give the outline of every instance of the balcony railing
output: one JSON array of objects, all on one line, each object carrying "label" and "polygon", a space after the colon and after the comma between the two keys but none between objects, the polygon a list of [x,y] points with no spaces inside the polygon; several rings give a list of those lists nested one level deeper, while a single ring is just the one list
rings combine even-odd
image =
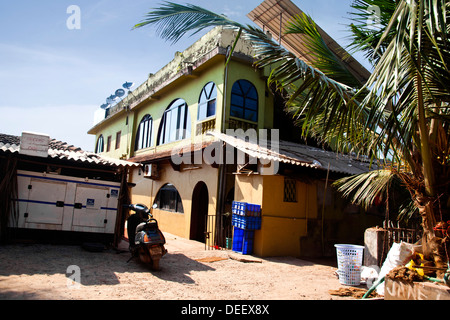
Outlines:
[{"label": "balcony railing", "polygon": [[206,120],[202,122],[197,124],[196,129],[196,136],[204,134],[209,131],[213,131],[215,129],[216,125],[216,119],[214,118],[212,119]]},{"label": "balcony railing", "polygon": [[249,129],[254,129],[256,130],[258,126],[256,123],[246,121],[234,118],[230,118],[227,122],[228,122],[228,128],[231,129],[242,129],[245,131]]}]

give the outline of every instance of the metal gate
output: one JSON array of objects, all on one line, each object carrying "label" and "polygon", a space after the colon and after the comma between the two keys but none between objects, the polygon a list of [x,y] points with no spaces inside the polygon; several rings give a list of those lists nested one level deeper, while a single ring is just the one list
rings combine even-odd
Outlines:
[{"label": "metal gate", "polygon": [[381,256],[378,262],[380,267],[387,257],[389,251],[393,244],[394,243],[398,243],[402,241],[408,243],[413,244],[420,240],[422,236],[422,231],[418,223],[411,223],[407,226],[401,227],[398,221],[394,225],[394,221],[383,221],[384,236],[381,255]]},{"label": "metal gate", "polygon": [[387,232],[387,239],[386,239],[388,247],[390,248],[394,242],[399,242],[401,241],[409,243],[414,243],[421,239],[422,234],[422,230],[418,224],[411,224],[406,227],[401,227],[398,221],[396,226],[393,221],[384,221],[384,228]]},{"label": "metal gate", "polygon": [[224,215],[218,217],[217,215],[206,215],[205,232],[205,250],[222,250],[231,249],[231,240],[232,234],[231,221],[231,217]]}]

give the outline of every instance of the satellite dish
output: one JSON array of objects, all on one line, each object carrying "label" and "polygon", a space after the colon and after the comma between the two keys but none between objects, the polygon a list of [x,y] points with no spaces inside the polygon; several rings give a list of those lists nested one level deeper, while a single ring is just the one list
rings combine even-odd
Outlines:
[{"label": "satellite dish", "polygon": [[106,100],[106,102],[109,104],[115,103],[114,102],[117,98],[117,96],[113,95],[109,96]]},{"label": "satellite dish", "polygon": [[134,83],[131,82],[127,82],[123,84],[123,88],[126,88],[124,89],[130,90],[130,88],[134,86]]},{"label": "satellite dish", "polygon": [[101,104],[101,109],[106,109],[111,105],[109,104],[103,104],[102,106]]},{"label": "satellite dish", "polygon": [[121,89],[119,89],[115,91],[115,95],[118,97],[121,97],[125,95],[125,90]]}]

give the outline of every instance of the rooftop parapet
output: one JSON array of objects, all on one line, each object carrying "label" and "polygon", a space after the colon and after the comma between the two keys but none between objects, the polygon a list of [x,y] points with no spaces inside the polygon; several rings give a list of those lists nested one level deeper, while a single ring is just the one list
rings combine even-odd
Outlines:
[{"label": "rooftop parapet", "polygon": [[[132,109],[139,105],[144,101],[156,96],[159,91],[170,83],[183,76],[190,75],[201,65],[216,55],[226,55],[228,47],[232,46],[236,38],[237,32],[231,29],[222,27],[216,27],[203,36],[188,48],[182,52],[176,52],[174,59],[154,74],[150,73],[147,80],[134,90],[129,93],[124,99],[112,107],[107,109],[105,119],[94,126],[88,133],[95,133],[94,129],[119,112],[128,108]],[[241,37],[238,42],[232,55],[240,57],[249,61],[253,61],[254,51],[251,43]]]}]

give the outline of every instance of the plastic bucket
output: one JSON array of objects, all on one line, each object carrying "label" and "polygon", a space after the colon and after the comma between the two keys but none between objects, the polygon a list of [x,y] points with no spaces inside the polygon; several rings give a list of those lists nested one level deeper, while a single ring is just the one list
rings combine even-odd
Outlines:
[{"label": "plastic bucket", "polygon": [[226,241],[226,249],[232,249],[232,238],[228,238],[227,236]]},{"label": "plastic bucket", "polygon": [[339,280],[342,285],[356,286],[360,285],[361,275],[361,269],[362,265],[363,255],[364,246],[357,245],[341,244],[335,244],[335,246],[337,251],[338,269]]}]

